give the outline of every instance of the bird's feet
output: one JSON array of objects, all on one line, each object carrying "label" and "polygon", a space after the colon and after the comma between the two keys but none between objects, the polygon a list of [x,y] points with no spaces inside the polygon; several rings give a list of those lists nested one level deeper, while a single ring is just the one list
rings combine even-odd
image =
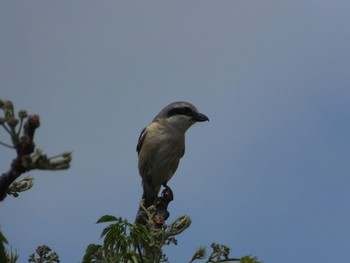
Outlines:
[{"label": "bird's feet", "polygon": [[167,202],[171,202],[174,198],[173,192],[169,186],[165,183],[163,184],[164,190],[162,192],[161,197],[167,200],[169,201]]},{"label": "bird's feet", "polygon": [[168,205],[173,199],[173,193],[171,189],[165,183],[164,185],[164,189],[161,194],[161,196],[157,198],[155,202],[156,212],[153,219],[155,229],[156,228],[160,228],[162,227],[169,216],[169,212],[167,210]]}]

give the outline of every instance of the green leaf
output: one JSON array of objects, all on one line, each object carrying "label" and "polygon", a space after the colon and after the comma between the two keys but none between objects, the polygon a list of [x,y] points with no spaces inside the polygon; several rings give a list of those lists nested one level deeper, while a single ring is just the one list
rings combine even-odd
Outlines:
[{"label": "green leaf", "polygon": [[96,224],[101,223],[109,222],[118,221],[118,218],[114,216],[109,215],[105,215],[101,217],[96,223]]},{"label": "green leaf", "polygon": [[91,257],[101,248],[101,245],[91,244],[89,246],[88,244],[87,250],[86,248],[85,254],[83,258],[82,263],[90,263],[92,259]]},{"label": "green leaf", "polygon": [[5,237],[0,230],[0,262],[7,262],[6,252],[5,251],[5,244],[7,244],[7,241]]},{"label": "green leaf", "polygon": [[110,225],[105,228],[103,230],[100,236],[100,238],[104,237],[107,233],[109,233],[113,227],[113,225]]},{"label": "green leaf", "polygon": [[0,243],[8,244],[6,243],[8,243],[5,237],[0,230]]}]

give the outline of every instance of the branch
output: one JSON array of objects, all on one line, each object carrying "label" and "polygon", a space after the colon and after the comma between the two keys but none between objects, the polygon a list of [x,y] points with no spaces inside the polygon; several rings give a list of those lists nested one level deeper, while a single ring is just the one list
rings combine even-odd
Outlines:
[{"label": "branch", "polygon": [[[5,116],[0,118],[0,123],[3,127],[10,135],[13,146],[6,143],[1,142],[1,145],[5,146],[12,147],[16,150],[17,156],[12,161],[10,169],[0,176],[0,201],[4,200],[7,194],[17,195],[16,189],[23,191],[23,187],[18,188],[18,184],[10,189],[11,184],[14,183],[17,178],[24,173],[34,169],[47,170],[59,170],[70,168],[71,154],[69,151],[53,157],[48,157],[39,149],[35,149],[34,136],[36,130],[40,125],[40,119],[38,115],[32,115],[28,116],[26,112],[22,110],[18,114],[18,119],[14,114],[14,108],[12,102],[8,101],[4,101],[0,99],[0,109],[2,109]],[[24,122],[22,135],[20,136],[23,122]],[[18,128],[16,126],[20,124]]]},{"label": "branch", "polygon": [[26,164],[30,159],[30,154],[34,151],[35,145],[33,141],[34,135],[35,130],[40,126],[39,116],[35,115],[31,115],[33,116],[29,116],[24,126],[24,131],[22,136],[17,140],[15,131],[11,130],[11,135],[13,143],[17,153],[17,157],[12,161],[11,168],[5,173],[1,175],[0,180],[0,201],[4,200],[7,194],[7,190],[12,183],[22,174],[29,170],[26,169]]},{"label": "branch", "polygon": [[146,225],[150,230],[155,229],[161,229],[164,225],[169,216],[169,212],[167,210],[169,204],[173,199],[173,193],[169,186],[165,186],[165,189],[162,191],[161,196],[157,197],[153,205],[149,207],[144,207],[144,200],[141,199],[139,209],[137,213],[135,223],[140,224]]}]

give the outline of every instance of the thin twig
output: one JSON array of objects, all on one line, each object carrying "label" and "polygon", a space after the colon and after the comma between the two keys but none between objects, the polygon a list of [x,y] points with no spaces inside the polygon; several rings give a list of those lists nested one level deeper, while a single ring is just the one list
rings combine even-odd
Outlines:
[{"label": "thin twig", "polygon": [[13,146],[0,141],[0,145],[4,146],[8,148],[15,149],[15,147]]}]

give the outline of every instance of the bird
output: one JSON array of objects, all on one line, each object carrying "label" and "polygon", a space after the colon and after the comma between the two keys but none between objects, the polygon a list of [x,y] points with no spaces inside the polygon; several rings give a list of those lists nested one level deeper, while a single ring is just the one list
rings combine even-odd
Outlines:
[{"label": "bird", "polygon": [[[210,120],[207,116],[199,112],[193,104],[183,101],[178,101],[169,104],[160,111],[149,125],[143,129],[139,137],[136,149],[138,156],[138,167],[139,173],[142,179],[144,207],[148,208],[154,203],[162,186],[167,187],[167,184],[177,170],[180,160],[184,156],[185,150],[185,133],[194,123],[208,121]],[[143,221],[137,215],[136,222]]]}]

